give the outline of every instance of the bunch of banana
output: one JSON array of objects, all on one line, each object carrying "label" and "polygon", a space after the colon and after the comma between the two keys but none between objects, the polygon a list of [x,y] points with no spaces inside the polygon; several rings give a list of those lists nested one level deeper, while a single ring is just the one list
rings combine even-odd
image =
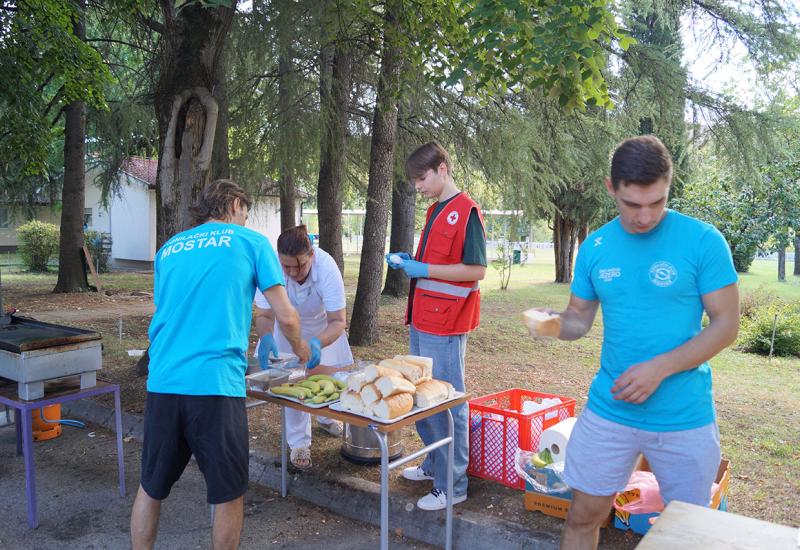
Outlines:
[{"label": "bunch of banana", "polygon": [[345,389],[346,384],[328,375],[323,375],[313,375],[297,383],[285,383],[279,386],[271,388],[270,392],[276,394],[295,398],[301,401],[307,401],[313,404],[320,404],[330,402],[339,399],[340,392]]}]

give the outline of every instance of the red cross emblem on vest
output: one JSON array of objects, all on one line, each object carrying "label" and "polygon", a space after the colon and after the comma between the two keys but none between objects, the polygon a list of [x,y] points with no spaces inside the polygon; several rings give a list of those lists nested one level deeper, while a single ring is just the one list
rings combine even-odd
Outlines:
[{"label": "red cross emblem on vest", "polygon": [[448,224],[452,225],[456,224],[459,218],[459,215],[457,211],[452,211],[447,215],[447,220]]}]

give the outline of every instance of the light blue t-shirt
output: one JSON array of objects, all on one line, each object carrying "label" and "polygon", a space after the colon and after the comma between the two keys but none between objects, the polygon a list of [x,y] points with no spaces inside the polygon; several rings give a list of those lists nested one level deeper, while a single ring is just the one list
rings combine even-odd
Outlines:
[{"label": "light blue t-shirt", "polygon": [[614,399],[610,390],[617,378],[631,366],[672,350],[688,341],[700,332],[703,312],[702,296],[738,281],[730,250],[723,236],[711,225],[668,209],[664,218],[653,230],[644,234],[629,234],[616,218],[588,236],[579,249],[571,292],[584,300],[599,301],[602,309],[604,332],[600,368],[591,385],[587,406],[595,413],[608,420],[632,427],[652,431],[675,431],[701,427],[715,420],[711,371],[708,364],[667,377],[642,405]]},{"label": "light blue t-shirt", "polygon": [[245,397],[246,352],[251,324],[253,294],[256,289],[265,290],[276,285],[284,285],[284,279],[275,251],[264,235],[235,224],[207,223],[173,236],[157,253],[154,262],[154,299],[156,310],[149,328],[150,358],[147,388],[149,392],[193,395],[212,395]]}]

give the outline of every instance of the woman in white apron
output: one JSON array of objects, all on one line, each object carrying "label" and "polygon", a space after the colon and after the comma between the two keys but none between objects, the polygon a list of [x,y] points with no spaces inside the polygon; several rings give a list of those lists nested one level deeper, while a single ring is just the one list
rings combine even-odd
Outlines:
[{"label": "woman in white apron", "polygon": [[[346,323],[346,309],[344,284],[337,265],[331,256],[323,250],[313,248],[305,226],[301,225],[284,231],[277,240],[277,249],[280,262],[286,276],[286,288],[289,299],[300,315],[302,336],[309,344],[313,355],[307,366],[311,369],[319,364],[331,367],[340,368],[353,364],[353,359],[345,331]],[[280,352],[292,352],[292,347],[280,331],[268,303],[261,292],[257,291],[255,296],[256,312],[256,328],[259,338],[255,356],[263,349],[267,354],[259,359],[262,366],[266,366],[266,356]],[[286,408],[287,441],[291,451],[291,462],[299,469],[311,468],[310,446],[311,442],[311,419],[309,414]],[[332,435],[342,435],[342,424],[337,421],[318,417],[319,426]]]}]

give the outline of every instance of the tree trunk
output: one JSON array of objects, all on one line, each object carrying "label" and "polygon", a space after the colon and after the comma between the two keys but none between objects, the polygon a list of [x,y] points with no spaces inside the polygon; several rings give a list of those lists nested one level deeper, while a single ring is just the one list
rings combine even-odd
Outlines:
[{"label": "tree trunk", "polygon": [[289,81],[292,69],[289,52],[283,51],[279,59],[279,88],[278,101],[279,115],[278,138],[279,144],[278,148],[280,180],[280,205],[281,231],[297,226],[295,212],[295,198],[296,194],[290,137],[290,125],[295,123],[292,116],[291,83]]},{"label": "tree trunk", "polygon": [[230,178],[229,146],[228,136],[229,124],[229,104],[226,78],[227,70],[224,59],[222,59],[219,66],[220,76],[219,84],[213,89],[213,95],[217,102],[218,106],[218,114],[212,158],[211,171],[211,180]]},{"label": "tree trunk", "polygon": [[394,162],[394,148],[396,143],[398,98],[400,94],[400,82],[401,52],[394,34],[397,30],[398,13],[402,6],[401,0],[390,0],[387,4],[385,15],[381,72],[378,85],[372,131],[367,205],[364,226],[364,245],[362,251],[357,288],[350,331],[350,342],[355,345],[369,345],[377,341],[379,336],[378,313],[382,273],[384,262],[385,244],[388,213],[388,197],[392,182]]},{"label": "tree trunk", "polygon": [[800,276],[800,227],[795,230],[796,235],[794,241],[794,263],[793,276]]},{"label": "tree trunk", "polygon": [[[401,163],[395,163],[394,184],[392,190],[392,212],[390,242],[390,252],[406,252],[413,256],[415,221],[416,195],[414,187],[405,176],[404,168]],[[408,295],[410,284],[409,280],[402,270],[396,269],[387,269],[386,281],[382,294],[395,297],[403,297]]]},{"label": "tree trunk", "polygon": [[[83,228],[85,204],[85,159],[86,107],[83,101],[75,101],[65,107],[64,158],[64,178],[62,194],[62,207],[60,227],[58,280],[53,292],[60,293],[82,292],[88,290],[83,254],[84,234]],[[85,25],[84,20],[85,0],[78,2],[79,17],[73,23],[73,31],[80,39],[85,40]]]},{"label": "tree trunk", "polygon": [[173,235],[195,225],[190,209],[199,194],[216,172],[212,166],[212,159],[219,156],[214,154],[219,118],[218,87],[224,84],[222,57],[225,42],[235,11],[235,0],[230,8],[206,8],[194,3],[185,7],[176,15],[173,0],[160,0],[164,19],[164,30],[161,37],[162,49],[158,78],[155,91],[155,110],[159,128],[159,161],[157,179],[157,243],[159,247]]},{"label": "tree trunk", "polygon": [[570,283],[572,279],[573,261],[578,233],[578,226],[571,220],[564,217],[559,213],[555,213],[553,228],[553,235],[555,262],[555,282],[560,283]]},{"label": "tree trunk", "polygon": [[783,246],[781,246],[778,251],[778,281],[786,281],[786,248]]},{"label": "tree trunk", "polygon": [[577,243],[578,247],[582,244],[588,235],[589,227],[588,223],[583,223],[580,227],[578,231],[577,239]]},{"label": "tree trunk", "polygon": [[341,41],[336,46],[331,68],[328,62],[329,57],[323,53],[320,82],[320,100],[324,124],[321,142],[321,156],[317,195],[320,247],[333,257],[342,273],[344,273],[344,265],[342,239],[342,193],[345,175],[346,142],[347,138],[347,110],[349,102],[352,79],[352,60],[351,53]]}]

